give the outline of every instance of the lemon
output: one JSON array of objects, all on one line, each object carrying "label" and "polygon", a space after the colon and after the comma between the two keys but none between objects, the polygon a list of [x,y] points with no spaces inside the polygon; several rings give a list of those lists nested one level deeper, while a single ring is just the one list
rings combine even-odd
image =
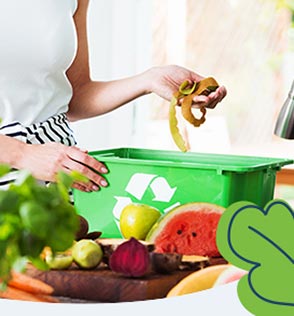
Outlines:
[{"label": "lemon", "polygon": [[123,208],[120,217],[120,229],[123,237],[127,239],[133,237],[139,240],[144,240],[147,234],[151,228],[159,218],[161,214],[158,209],[145,204],[131,203]]}]

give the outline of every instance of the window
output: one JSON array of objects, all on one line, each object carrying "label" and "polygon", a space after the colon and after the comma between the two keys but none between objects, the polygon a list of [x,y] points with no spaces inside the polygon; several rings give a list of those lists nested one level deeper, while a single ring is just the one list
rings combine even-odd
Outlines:
[{"label": "window", "polygon": [[[92,0],[90,8],[89,35],[92,78],[99,80],[115,79],[138,73],[153,65],[179,64],[194,70],[204,76],[213,76],[228,89],[228,96],[213,110],[208,110],[206,123],[198,129],[185,124],[192,151],[290,158],[294,156],[294,141],[280,139],[273,134],[276,119],[289,90],[294,76],[294,36],[293,17],[294,3],[290,0],[159,0],[114,0],[104,1]],[[126,146],[177,150],[171,138],[168,123],[168,103],[155,95],[151,95],[137,100],[118,110],[97,118],[74,124],[80,146],[93,150],[109,147],[121,147]],[[289,172],[287,183],[294,177]]]},{"label": "window", "polygon": [[[199,128],[186,127],[190,142],[192,151],[231,153],[273,156],[293,156],[294,150],[294,142],[280,139],[272,135],[278,113],[286,97],[294,76],[294,43],[292,23],[294,4],[290,7],[290,2],[255,0],[225,0],[215,1],[171,0],[159,1],[153,0],[152,5],[153,47],[152,64],[158,64],[179,63],[205,76],[214,76],[219,82],[227,87],[228,94],[224,101],[214,110],[208,110],[206,123]],[[170,140],[168,132],[164,132],[161,138],[157,136],[167,129],[168,108],[165,103],[154,96],[152,102],[153,107],[149,135],[149,145],[158,147],[165,143],[167,148],[174,148]],[[285,2],[284,6],[278,5]]]}]

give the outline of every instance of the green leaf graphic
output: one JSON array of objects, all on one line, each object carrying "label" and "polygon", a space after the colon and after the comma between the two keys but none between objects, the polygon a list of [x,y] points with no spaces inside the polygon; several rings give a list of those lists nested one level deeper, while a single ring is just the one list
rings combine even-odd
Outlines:
[{"label": "green leaf graphic", "polygon": [[234,265],[250,272],[238,282],[238,294],[243,306],[255,315],[261,315],[274,316],[279,315],[283,316],[294,315],[294,213],[290,206],[284,201],[280,200],[273,200],[266,206],[264,210],[256,205],[249,202],[240,202],[231,204],[222,216],[219,223],[217,234],[217,244],[220,251],[224,258]]}]

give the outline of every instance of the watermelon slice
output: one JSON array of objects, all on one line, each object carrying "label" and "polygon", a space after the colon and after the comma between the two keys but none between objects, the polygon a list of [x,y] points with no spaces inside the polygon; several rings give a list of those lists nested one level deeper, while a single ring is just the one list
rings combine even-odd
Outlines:
[{"label": "watermelon slice", "polygon": [[218,223],[221,216],[225,209],[221,206],[209,203],[187,203],[172,209],[161,217],[150,230],[146,238],[147,241],[155,244],[155,251],[166,253],[178,253],[184,255],[195,255],[213,257],[219,257],[220,255],[216,243],[216,232]]}]

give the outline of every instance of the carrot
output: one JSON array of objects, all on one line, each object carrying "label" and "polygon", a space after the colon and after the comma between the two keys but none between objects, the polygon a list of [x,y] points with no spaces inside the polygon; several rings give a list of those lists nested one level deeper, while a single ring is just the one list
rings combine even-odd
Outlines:
[{"label": "carrot", "polygon": [[15,300],[29,301],[36,302],[45,302],[41,298],[31,293],[29,293],[19,289],[11,287],[12,286],[7,286],[5,290],[4,291],[0,291],[0,298],[10,299]]},{"label": "carrot", "polygon": [[34,294],[43,295],[51,295],[54,291],[53,287],[38,279],[32,277],[25,274],[14,271],[12,271],[11,274],[11,278],[8,282],[8,285],[14,288],[20,289],[20,290]]}]

